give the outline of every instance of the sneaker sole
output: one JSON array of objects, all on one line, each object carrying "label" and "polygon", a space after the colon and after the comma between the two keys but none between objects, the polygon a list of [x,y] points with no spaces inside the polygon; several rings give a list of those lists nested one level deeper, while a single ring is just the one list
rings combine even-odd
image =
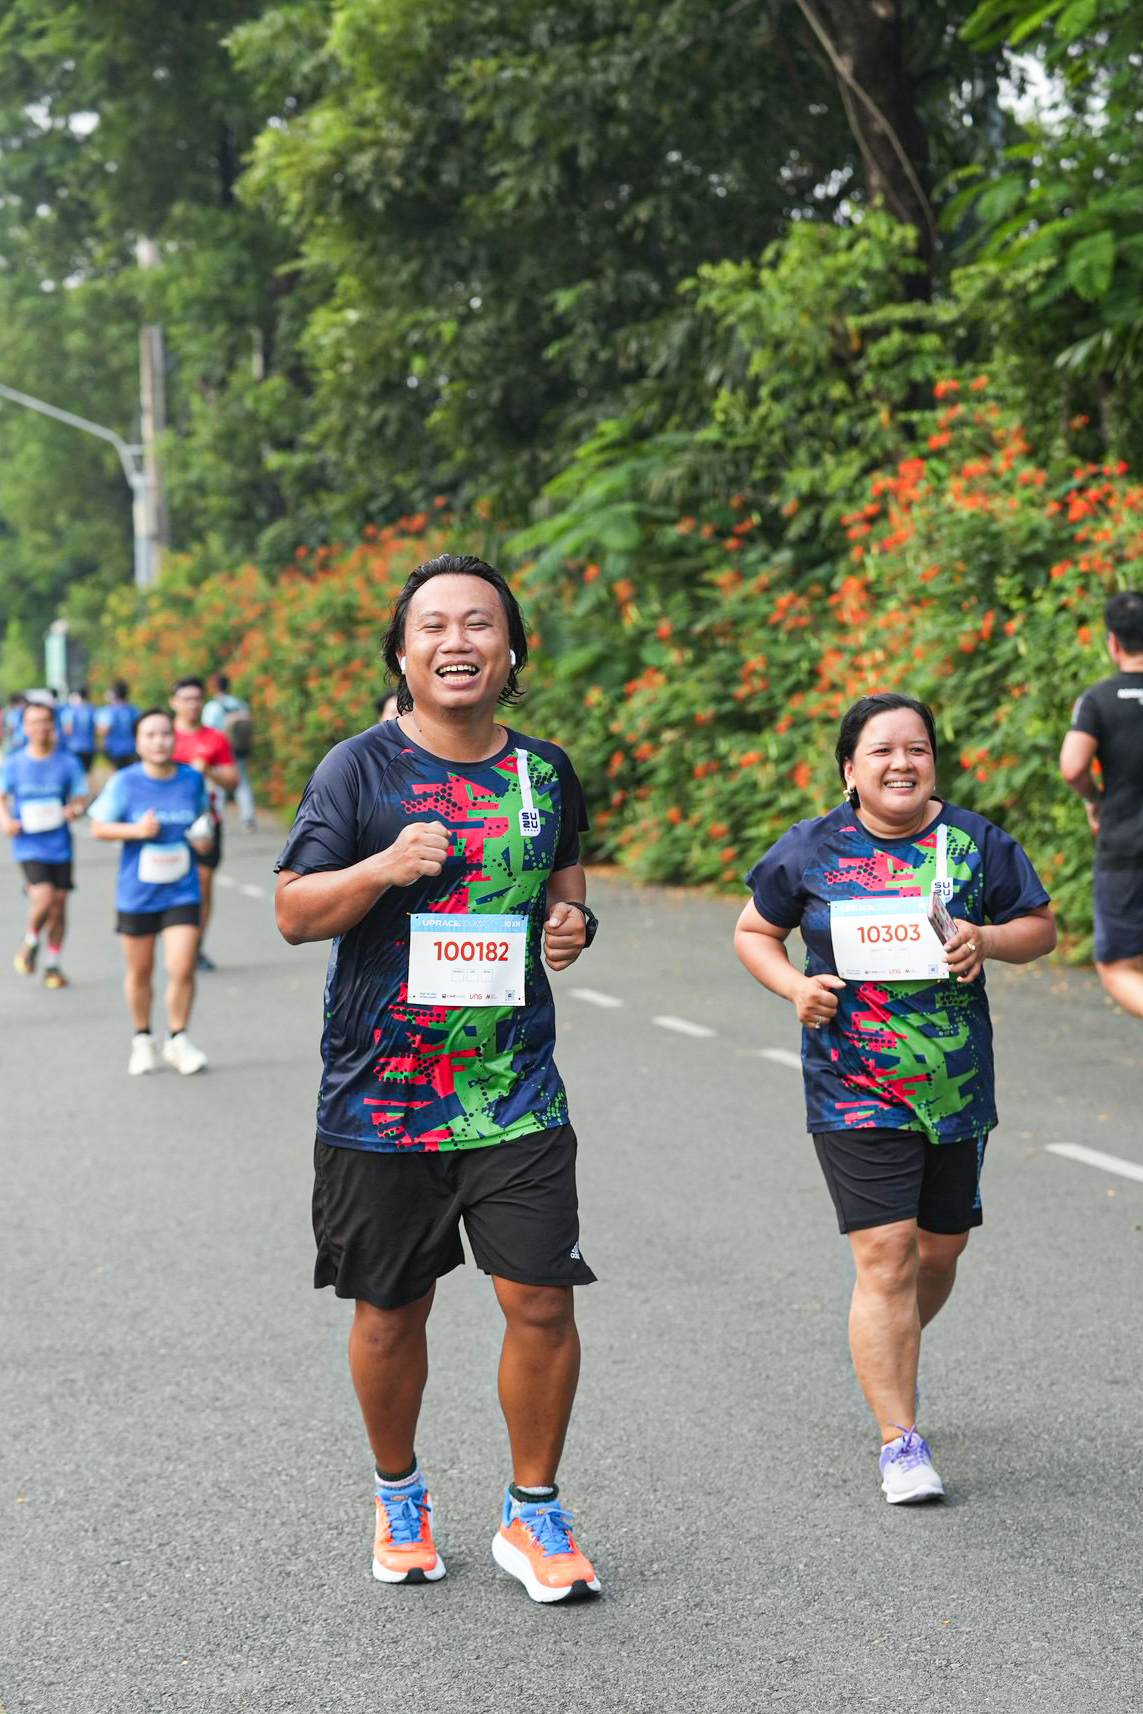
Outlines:
[{"label": "sneaker sole", "polygon": [[883,1482],[882,1490],[889,1504],[909,1504],[941,1499],[946,1496],[943,1485],[937,1477],[935,1485],[927,1482],[907,1492],[891,1493]]},{"label": "sneaker sole", "polygon": [[427,1582],[434,1582],[444,1577],[446,1573],[444,1562],[438,1554],[432,1567],[428,1569],[416,1567],[404,1572],[399,1572],[382,1565],[374,1556],[372,1563],[372,1575],[377,1580],[389,1584],[423,1584]]},{"label": "sneaker sole", "polygon": [[150,1065],[133,1067],[129,1065],[128,1070],[128,1075],[132,1077],[138,1077],[153,1074],[159,1069],[157,1065]]},{"label": "sneaker sole", "polygon": [[589,1598],[601,1592],[601,1584],[597,1577],[589,1581],[580,1579],[562,1588],[553,1588],[542,1584],[536,1579],[526,1555],[516,1548],[498,1531],[492,1541],[492,1554],[498,1565],[521,1583],[532,1600],[545,1605],[571,1599]]},{"label": "sneaker sole", "polygon": [[205,1069],[208,1062],[204,1060],[201,1064],[188,1068],[181,1067],[175,1060],[163,1056],[163,1063],[184,1076],[196,1075]]}]

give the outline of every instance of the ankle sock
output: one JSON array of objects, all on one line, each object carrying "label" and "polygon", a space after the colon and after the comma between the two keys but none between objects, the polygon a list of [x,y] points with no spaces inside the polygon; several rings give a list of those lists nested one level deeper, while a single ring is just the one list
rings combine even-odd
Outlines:
[{"label": "ankle sock", "polygon": [[26,931],[24,937],[24,945],[29,948],[38,947],[39,941],[39,935],[30,931]]},{"label": "ankle sock", "polygon": [[418,1461],[414,1459],[413,1464],[405,1471],[395,1475],[381,1472],[375,1468],[375,1477],[378,1485],[390,1492],[407,1492],[423,1484]]},{"label": "ankle sock", "polygon": [[46,949],[46,966],[49,968],[58,966],[61,951],[61,947],[57,945],[53,945],[49,943]]},{"label": "ankle sock", "polygon": [[525,1486],[509,1483],[509,1494],[518,1504],[527,1505],[539,1504],[557,1499],[559,1490],[556,1484],[547,1485]]}]

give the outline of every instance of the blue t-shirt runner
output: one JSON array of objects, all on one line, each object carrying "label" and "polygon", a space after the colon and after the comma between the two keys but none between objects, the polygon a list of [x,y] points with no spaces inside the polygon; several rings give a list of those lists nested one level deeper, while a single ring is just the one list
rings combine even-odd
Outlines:
[{"label": "blue t-shirt runner", "polygon": [[113,702],[100,709],[95,718],[95,724],[101,738],[102,749],[109,760],[119,762],[135,753],[134,729],[137,718],[137,711],[133,704],[126,702]]},{"label": "blue t-shirt runner", "polygon": [[0,792],[12,799],[14,815],[21,825],[21,831],[12,838],[12,855],[17,862],[36,862],[48,864],[65,864],[71,861],[73,849],[71,827],[63,812],[69,801],[83,796],[85,789],[84,771],[75,757],[56,747],[45,758],[34,758],[26,747],[7,756],[0,767]]},{"label": "blue t-shirt runner", "polygon": [[[932,980],[850,981],[837,992],[838,1010],[829,1031],[802,1029],[802,1051],[808,1130],[817,1134],[863,1127],[923,1131],[934,1144],[982,1137],[996,1125],[992,1033],[984,973],[964,985],[944,975]],[[796,823],[745,876],[758,913],[779,928],[799,928],[806,947],[806,975],[838,974],[829,907],[840,902],[928,897],[937,876],[939,847],[943,844],[951,896],[946,902],[950,916],[973,924],[1009,922],[1050,902],[1026,854],[1012,837],[979,815],[945,802],[935,820],[910,838],[873,838],[846,803],[822,817]]]},{"label": "blue t-shirt runner", "polygon": [[[553,1060],[554,1004],[541,953],[546,883],[551,872],[579,863],[579,834],[587,825],[579,782],[567,756],[555,745],[510,731],[500,752],[480,762],[448,761],[419,747],[391,721],[337,744],[309,781],[276,868],[303,874],[344,869],[385,848],[413,821],[442,822],[454,835],[453,853],[441,873],[386,892],[356,926],[333,942],[326,983],[317,1136],[328,1145],[388,1153],[480,1148],[568,1123],[565,1090]],[[488,913],[490,925],[513,918],[524,926],[524,1004],[417,1005],[408,1000],[411,918],[429,914]],[[494,935],[497,958],[515,923]]]},{"label": "blue t-shirt runner", "polygon": [[68,703],[61,712],[62,743],[74,755],[91,757],[95,749],[95,711],[88,701],[84,700],[77,703]]},{"label": "blue t-shirt runner", "polygon": [[149,775],[141,762],[115,773],[89,808],[91,821],[139,823],[152,810],[161,826],[153,838],[123,840],[116,886],[116,910],[129,914],[155,913],[200,902],[199,872],[185,832],[208,807],[206,789],[202,776],[190,766],[175,763],[173,776],[164,780]]}]

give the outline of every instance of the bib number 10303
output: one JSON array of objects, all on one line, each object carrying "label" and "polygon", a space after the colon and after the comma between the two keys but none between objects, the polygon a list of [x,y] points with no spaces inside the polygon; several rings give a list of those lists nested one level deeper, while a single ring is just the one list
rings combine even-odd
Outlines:
[{"label": "bib number 10303", "polygon": [[942,945],[930,921],[922,896],[835,901],[830,908],[830,923],[834,960],[839,976],[849,980],[933,980],[948,976]]},{"label": "bib number 10303", "polygon": [[418,913],[410,916],[410,948],[407,998],[411,1003],[446,1006],[519,1006],[525,1001],[525,959],[528,919],[524,917],[466,914]]}]

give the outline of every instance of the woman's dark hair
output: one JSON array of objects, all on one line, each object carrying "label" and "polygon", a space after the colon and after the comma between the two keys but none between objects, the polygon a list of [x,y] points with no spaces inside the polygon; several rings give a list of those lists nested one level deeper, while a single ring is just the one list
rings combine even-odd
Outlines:
[{"label": "woman's dark hair", "polygon": [[132,730],[134,738],[136,737],[143,722],[152,717],[160,714],[173,728],[174,718],[169,708],[153,706],[139,713],[134,722]]},{"label": "woman's dark hair", "polygon": [[[835,756],[843,788],[846,787],[845,764],[852,760],[861,733],[869,720],[883,713],[901,710],[913,711],[924,723],[935,763],[937,759],[937,744],[933,714],[927,704],[906,695],[895,693],[878,693],[859,698],[842,717],[835,749]],[[856,795],[846,790],[854,807],[858,807]]]},{"label": "woman's dark hair", "polygon": [[526,630],[519,606],[503,575],[477,557],[445,554],[421,564],[411,572],[397,598],[382,643],[382,655],[387,668],[397,682],[397,705],[399,713],[409,713],[414,705],[399,664],[399,658],[403,651],[406,619],[411,600],[418,590],[434,578],[443,575],[473,576],[482,579],[496,591],[506,618],[510,647],[516,658],[498,699],[499,703],[512,704],[520,701],[524,694],[517,677],[526,664],[528,653]]}]

